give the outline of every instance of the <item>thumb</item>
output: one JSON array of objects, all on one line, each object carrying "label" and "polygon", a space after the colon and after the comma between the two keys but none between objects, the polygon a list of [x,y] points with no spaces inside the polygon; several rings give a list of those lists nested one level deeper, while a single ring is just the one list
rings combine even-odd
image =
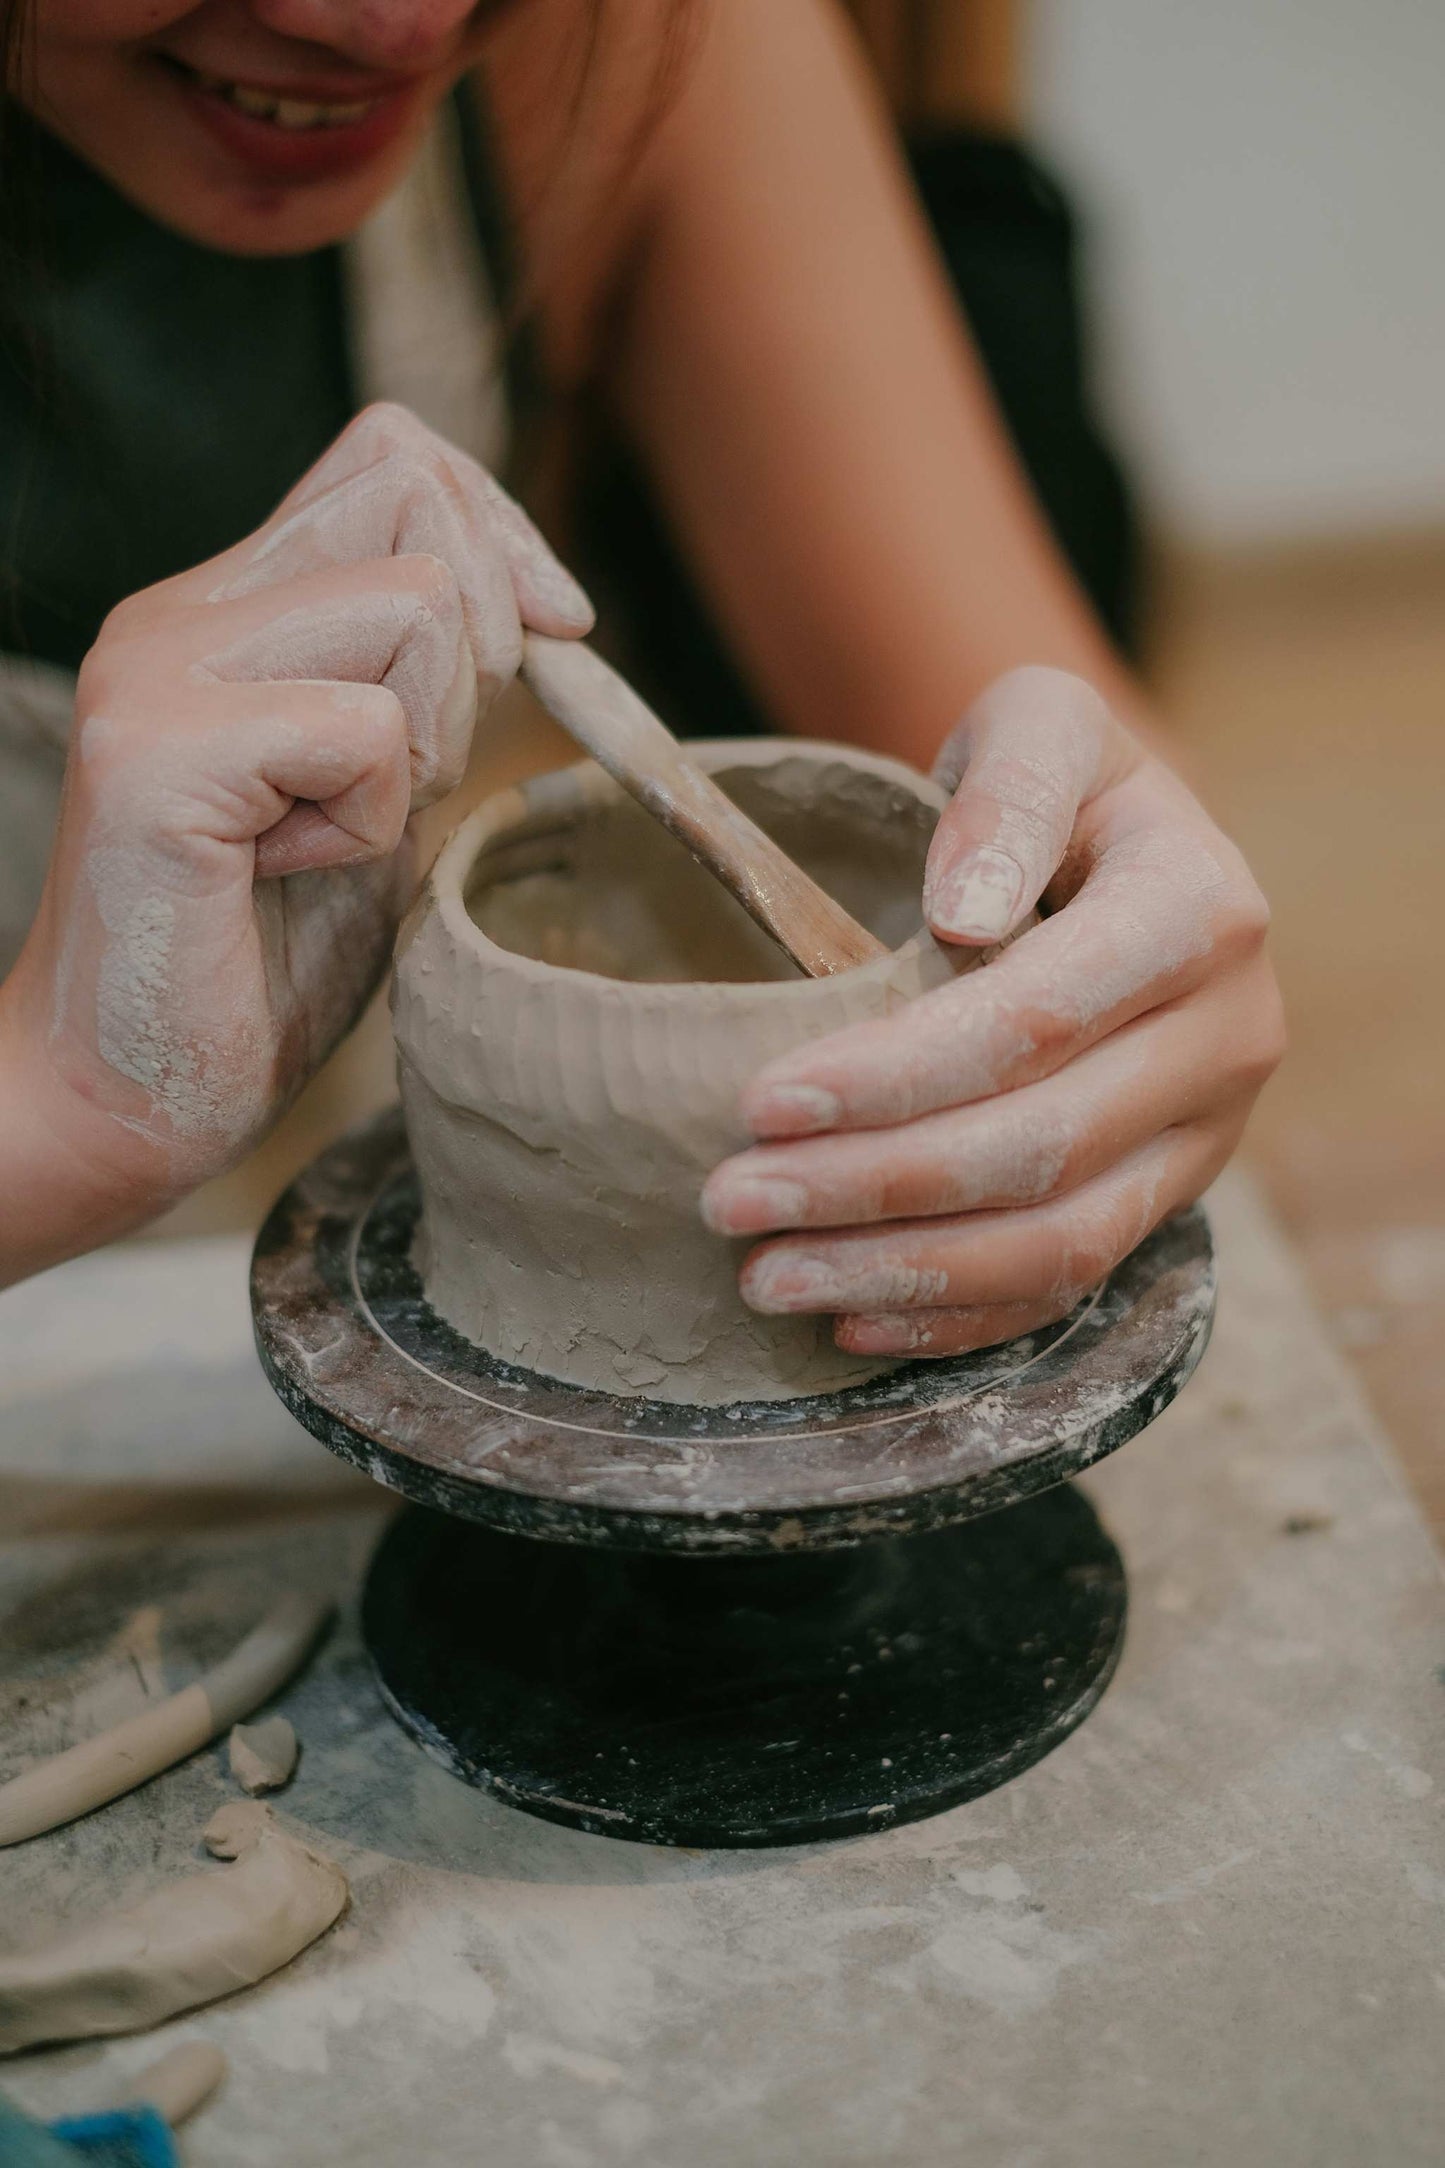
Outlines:
[{"label": "thumb", "polygon": [[931,930],[942,940],[968,944],[995,944],[1024,922],[1060,864],[1080,807],[1097,784],[1111,721],[1103,700],[1084,680],[1052,667],[1026,666],[1007,673],[984,691],[946,742],[934,767],[935,779],[956,790],[935,831],[925,875],[923,906]]},{"label": "thumb", "polygon": [[561,562],[526,512],[488,472],[474,466],[512,582],[522,623],[526,628],[559,638],[574,638],[587,634],[596,620],[588,595]]}]

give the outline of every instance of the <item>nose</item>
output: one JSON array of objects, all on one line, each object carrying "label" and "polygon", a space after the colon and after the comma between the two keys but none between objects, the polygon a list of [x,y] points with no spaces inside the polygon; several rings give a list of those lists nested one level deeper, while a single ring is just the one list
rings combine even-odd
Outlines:
[{"label": "nose", "polygon": [[250,0],[254,17],[278,35],[324,47],[360,66],[388,70],[421,70],[452,57],[458,42],[458,34],[477,10],[476,0]]}]

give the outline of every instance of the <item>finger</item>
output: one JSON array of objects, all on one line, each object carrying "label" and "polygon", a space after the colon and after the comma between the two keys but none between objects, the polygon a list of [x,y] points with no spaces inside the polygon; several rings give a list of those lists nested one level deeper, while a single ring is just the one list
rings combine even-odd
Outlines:
[{"label": "finger", "polygon": [[188,766],[191,824],[224,845],[253,841],[257,879],[378,860],[397,850],[405,831],[410,799],[410,763],[405,717],[397,698],[382,686],[291,683],[282,688],[215,688],[204,727],[189,733],[178,751]]},{"label": "finger", "polygon": [[1208,974],[1257,954],[1268,923],[1267,909],[1232,846],[1200,816],[1195,824],[1140,828],[1101,851],[1074,899],[983,967],[917,1000],[904,1013],[856,1026],[780,1058],[759,1073],[742,1095],[742,1117],[759,1140],[848,1128],[885,1126],[1016,1088],[1050,1074],[1138,1015],[1195,989]]},{"label": "finger", "polygon": [[702,1217],[712,1231],[729,1236],[758,1235],[788,1228],[840,1227],[1034,1204],[1079,1186],[1158,1134],[1262,1082],[1270,1062],[1263,1036],[1223,1028],[1237,1006],[1232,980],[1189,1003],[1171,1005],[1125,1027],[1047,1079],[1001,1095],[881,1130],[846,1131],[796,1142],[753,1147],[716,1168],[701,1193]]},{"label": "finger", "polygon": [[576,637],[591,631],[596,615],[588,595],[561,563],[527,513],[485,469],[469,461],[476,482],[490,511],[510,567],[522,620],[526,628],[559,637]]},{"label": "finger", "polygon": [[375,468],[350,477],[299,508],[257,541],[244,568],[209,592],[208,601],[223,602],[288,584],[326,567],[352,567],[393,558],[428,557],[446,567],[457,591],[461,623],[474,673],[476,701],[484,710],[514,676],[522,658],[522,626],[509,566],[478,512],[460,493],[442,486],[436,475],[417,461],[394,453]]},{"label": "finger", "polygon": [[196,665],[211,679],[226,682],[341,680],[384,686],[402,705],[410,750],[413,809],[429,804],[455,786],[464,768],[475,714],[476,680],[465,637],[459,591],[447,565],[435,556],[390,558],[314,571],[291,580],[279,594],[264,590],[195,614],[193,638],[201,649]]},{"label": "finger", "polygon": [[1021,924],[1040,898],[1067,848],[1080,804],[1105,780],[1106,750],[1112,740],[1125,747],[1100,696],[1084,680],[1052,667],[1024,667],[1007,673],[986,690],[945,745],[934,774],[950,786],[962,774],[931,845],[922,896],[928,924],[939,938],[967,943],[996,943]]},{"label": "finger", "polygon": [[590,603],[524,512],[483,467],[396,405],[381,403],[365,410],[286,498],[266,526],[232,553],[220,597],[286,578],[321,561],[346,562],[387,554],[431,553],[447,561],[459,583],[485,700],[515,673],[521,624],[563,637],[587,631],[594,620]]},{"label": "finger", "polygon": [[1062,1320],[1075,1305],[1073,1300],[1058,1298],[1031,1303],[980,1305],[974,1307],[840,1316],[834,1326],[835,1343],[845,1351],[862,1355],[907,1355],[922,1358],[943,1358],[995,1346]]},{"label": "finger", "polygon": [[1068,1196],[1038,1207],[903,1224],[878,1230],[781,1238],[750,1253],[739,1280],[745,1302],[763,1314],[890,1312],[1073,1299],[1105,1276],[1163,1217],[1200,1193],[1231,1151],[1242,1122],[1168,1132]]},{"label": "finger", "polygon": [[284,959],[284,988],[276,989],[283,1026],[276,1082],[278,1091],[289,1095],[311,1076],[360,1015],[384,975],[392,953],[397,927],[414,893],[415,869],[405,837],[399,849],[366,864],[294,872],[290,878],[259,880],[254,890],[254,906],[268,954]]}]

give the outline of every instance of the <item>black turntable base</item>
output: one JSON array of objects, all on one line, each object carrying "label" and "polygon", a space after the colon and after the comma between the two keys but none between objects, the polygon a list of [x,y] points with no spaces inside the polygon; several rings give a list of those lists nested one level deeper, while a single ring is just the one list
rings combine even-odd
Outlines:
[{"label": "black turntable base", "polygon": [[257,1340],[268,1376],[290,1410],[325,1444],[413,1502],[383,1538],[363,1596],[363,1629],[384,1693],[402,1724],[447,1768],[528,1812],[610,1836],[690,1846],[758,1846],[849,1835],[924,1816],[994,1788],[1041,1758],[1078,1726],[1103,1693],[1122,1648],[1127,1593],[1122,1561],[1088,1501],[1065,1480],[1134,1436],[1174,1398],[1204,1351],[1214,1308],[1208,1224],[1197,1207],[1162,1226],[1061,1324],[984,1353],[908,1366],[869,1386],[804,1400],[697,1409],[585,1392],[492,1360],[431,1313],[409,1258],[419,1204],[402,1127],[395,1113],[325,1152],[277,1204],[259,1238],[252,1276]]}]

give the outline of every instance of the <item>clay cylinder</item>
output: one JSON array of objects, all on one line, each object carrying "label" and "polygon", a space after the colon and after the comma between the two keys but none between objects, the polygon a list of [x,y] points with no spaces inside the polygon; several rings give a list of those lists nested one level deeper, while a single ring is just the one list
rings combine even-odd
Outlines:
[{"label": "clay cylinder", "polygon": [[714,1165],[749,1141],[737,1112],[742,1085],[773,1056],[855,1021],[885,1016],[974,961],[972,953],[943,949],[921,927],[920,880],[943,794],[901,763],[809,742],[695,743],[688,750],[750,814],[890,948],[889,955],[827,979],[807,980],[685,850],[590,761],[486,801],[446,843],[399,943],[393,1002],[402,1095],[424,1205],[417,1259],[429,1302],[454,1328],[498,1357],[578,1386],[700,1405],[813,1395],[862,1381],[891,1366],[838,1351],[827,1320],[757,1317],[740,1300],[735,1275],[747,1245],[713,1235],[698,1217],[699,1190]]}]

